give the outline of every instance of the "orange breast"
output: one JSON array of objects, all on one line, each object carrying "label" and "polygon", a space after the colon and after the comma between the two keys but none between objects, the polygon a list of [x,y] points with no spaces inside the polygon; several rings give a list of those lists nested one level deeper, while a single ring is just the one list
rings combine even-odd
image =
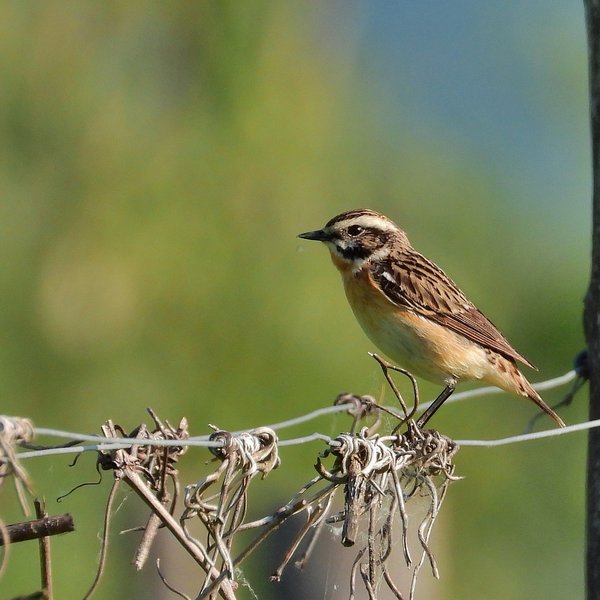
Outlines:
[{"label": "orange breast", "polygon": [[445,383],[453,379],[480,379],[486,377],[490,365],[483,348],[448,329],[410,310],[397,306],[388,299],[369,276],[368,272],[365,268],[354,275],[348,268],[342,272],[346,295],[357,320],[371,341],[393,361],[417,375],[434,382]]}]

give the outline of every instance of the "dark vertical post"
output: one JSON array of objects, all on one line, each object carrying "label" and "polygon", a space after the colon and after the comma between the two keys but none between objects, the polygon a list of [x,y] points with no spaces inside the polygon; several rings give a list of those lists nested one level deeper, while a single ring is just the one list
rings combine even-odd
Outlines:
[{"label": "dark vertical post", "polygon": [[[600,0],[584,0],[588,39],[589,87],[593,183],[592,187],[593,209],[592,242],[592,262],[590,283],[585,300],[584,325],[588,349],[590,384],[590,419],[600,419],[600,113]],[[587,522],[586,587],[588,600],[600,600],[600,429],[594,429],[589,432],[588,447],[587,493]]]}]

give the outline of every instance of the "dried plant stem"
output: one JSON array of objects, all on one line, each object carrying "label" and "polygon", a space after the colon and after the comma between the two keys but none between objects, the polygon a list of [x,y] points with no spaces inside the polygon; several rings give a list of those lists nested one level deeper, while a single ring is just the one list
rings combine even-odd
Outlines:
[{"label": "dried plant stem", "polygon": [[74,531],[74,523],[71,515],[67,513],[59,516],[48,516],[39,519],[13,524],[3,526],[0,538],[0,547],[9,543],[16,543]]},{"label": "dried plant stem", "polygon": [[[128,484],[145,503],[151,508],[182,546],[201,568],[211,577],[218,577],[219,571],[211,565],[211,561],[201,549],[198,545],[191,541],[181,526],[163,505],[148,489],[148,487],[144,481],[135,471],[125,468],[122,470],[123,476],[123,481]],[[225,600],[235,600],[235,596],[231,584],[223,580],[219,592]]]},{"label": "dried plant stem", "polygon": [[175,588],[168,582],[163,574],[160,569],[160,559],[156,559],[156,566],[157,572],[162,582],[168,590],[172,592],[185,600],[191,600],[191,598],[179,590]]},{"label": "dried plant stem", "polygon": [[101,551],[99,563],[94,580],[90,588],[83,598],[83,600],[90,598],[96,589],[99,583],[103,573],[108,545],[108,530],[112,509],[112,505],[118,489],[120,481],[115,479],[111,488],[107,502],[104,517]]},{"label": "dried plant stem", "polygon": [[[44,536],[39,539],[40,562],[42,593],[45,600],[53,600],[52,572],[51,567],[50,541],[48,536]],[[47,519],[48,515],[45,509],[45,501],[35,498],[34,503],[37,519]]]}]

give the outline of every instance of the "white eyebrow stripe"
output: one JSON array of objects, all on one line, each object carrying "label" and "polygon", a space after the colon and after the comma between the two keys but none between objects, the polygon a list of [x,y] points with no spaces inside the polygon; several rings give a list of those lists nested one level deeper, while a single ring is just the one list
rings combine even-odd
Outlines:
[{"label": "white eyebrow stripe", "polygon": [[335,223],[334,228],[346,228],[352,225],[358,225],[367,228],[374,228],[383,231],[398,230],[398,227],[392,222],[384,218],[371,215],[362,215]]}]

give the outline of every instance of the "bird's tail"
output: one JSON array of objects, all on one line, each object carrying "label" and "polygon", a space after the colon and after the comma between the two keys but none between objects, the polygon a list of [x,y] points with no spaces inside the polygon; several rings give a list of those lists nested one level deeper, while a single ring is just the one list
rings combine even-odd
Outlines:
[{"label": "bird's tail", "polygon": [[515,372],[517,386],[520,394],[529,398],[542,410],[547,414],[557,423],[559,427],[565,427],[565,423],[555,411],[547,405],[538,393],[527,380],[514,364],[513,365]]}]

